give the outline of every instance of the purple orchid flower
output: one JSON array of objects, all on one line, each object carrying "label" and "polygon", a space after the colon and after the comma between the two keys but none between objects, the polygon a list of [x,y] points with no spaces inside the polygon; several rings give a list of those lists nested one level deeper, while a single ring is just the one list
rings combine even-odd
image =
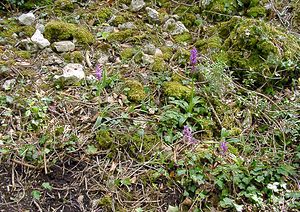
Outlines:
[{"label": "purple orchid flower", "polygon": [[228,143],[224,141],[222,142],[220,142],[220,147],[222,156],[223,155],[225,155],[228,150],[228,146],[227,145]]},{"label": "purple orchid flower", "polygon": [[100,81],[101,81],[102,77],[102,71],[103,73],[102,66],[103,65],[99,64],[96,66],[96,74],[95,74],[97,79]]},{"label": "purple orchid flower", "polygon": [[183,139],[188,142],[193,143],[195,143],[196,139],[195,141],[195,138],[193,138],[192,131],[187,125],[185,127],[184,125],[183,134]]},{"label": "purple orchid flower", "polygon": [[197,63],[198,52],[196,48],[194,46],[193,49],[189,52],[191,53],[190,56],[190,64],[192,68],[192,72],[196,71],[195,70],[195,67]]}]

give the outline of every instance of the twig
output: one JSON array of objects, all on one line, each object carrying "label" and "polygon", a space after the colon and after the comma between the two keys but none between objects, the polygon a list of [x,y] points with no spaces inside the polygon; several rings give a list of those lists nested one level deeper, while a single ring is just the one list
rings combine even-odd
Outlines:
[{"label": "twig", "polygon": [[33,169],[37,169],[37,167],[27,163],[13,159],[11,159],[11,161],[17,164],[25,166]]},{"label": "twig", "polygon": [[38,203],[34,200],[33,201],[33,202],[37,208],[38,208],[39,212],[43,212],[42,208],[40,207]]}]

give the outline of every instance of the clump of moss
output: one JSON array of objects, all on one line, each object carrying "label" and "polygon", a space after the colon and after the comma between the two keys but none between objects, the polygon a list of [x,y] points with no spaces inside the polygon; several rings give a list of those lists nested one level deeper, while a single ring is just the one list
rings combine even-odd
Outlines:
[{"label": "clump of moss", "polygon": [[102,197],[97,201],[98,205],[102,207],[102,208],[111,209],[112,205],[112,197],[108,195],[106,195]]},{"label": "clump of moss", "polygon": [[[300,40],[293,36],[282,32],[279,28],[275,28],[262,21],[253,19],[233,19],[232,22],[235,22],[235,26],[226,39],[225,39],[223,47],[228,53],[229,64],[228,65],[233,68],[235,75],[242,79],[252,81],[256,86],[260,86],[269,81],[270,84],[277,82],[283,83],[284,84],[299,71],[296,64],[299,64],[300,58]],[[279,70],[283,70],[280,73]]]},{"label": "clump of moss", "polygon": [[99,146],[103,150],[108,150],[110,151],[108,155],[109,157],[113,157],[117,155],[118,151],[126,151],[130,156],[139,160],[140,161],[144,161],[149,159],[153,155],[157,148],[153,148],[160,142],[160,137],[156,135],[150,134],[138,135],[140,134],[130,132],[126,133],[120,132],[114,132],[109,130],[101,129],[96,134],[96,140]]},{"label": "clump of moss", "polygon": [[164,58],[160,58],[156,57],[154,58],[154,62],[151,67],[151,68],[153,72],[164,72],[168,70],[168,68],[166,62],[162,59]]},{"label": "clump of moss", "polygon": [[107,7],[106,7],[102,8],[103,9],[97,11],[96,14],[98,15],[96,15],[100,24],[105,22],[111,17],[112,13],[111,9]]},{"label": "clump of moss", "polygon": [[170,47],[164,46],[160,48],[163,53],[163,59],[167,61],[171,59],[173,55],[173,49]]},{"label": "clump of moss", "polygon": [[179,43],[188,42],[190,42],[192,39],[192,37],[190,33],[186,32],[185,33],[174,36],[175,41]]},{"label": "clump of moss", "polygon": [[171,82],[166,82],[163,84],[164,94],[167,96],[171,97],[175,97],[179,99],[188,99],[192,93],[192,89],[188,88],[188,87],[183,85],[179,82],[175,81],[169,81]]},{"label": "clump of moss", "polygon": [[260,17],[265,17],[266,15],[266,9],[264,7],[258,6],[256,7],[251,7],[251,8],[247,10],[247,16],[255,18]]},{"label": "clump of moss", "polygon": [[126,22],[127,20],[123,15],[119,15],[117,16],[113,19],[113,20],[111,24],[114,26],[117,26]]},{"label": "clump of moss", "polygon": [[104,150],[108,149],[113,145],[113,141],[114,141],[112,136],[109,130],[102,129],[100,130],[96,133],[96,140],[101,149],[105,149]]},{"label": "clump of moss", "polygon": [[108,36],[107,40],[111,42],[117,41],[119,42],[123,42],[121,41],[125,42],[128,38],[132,37],[133,33],[134,32],[130,29],[126,29],[128,30],[125,30],[117,32],[112,33]]},{"label": "clump of moss", "polygon": [[74,6],[72,1],[70,0],[56,0],[54,4],[55,8],[60,9],[58,10],[70,11],[70,12],[74,10]]},{"label": "clump of moss", "polygon": [[47,39],[51,42],[59,41],[64,40],[69,40],[76,39],[77,42],[81,44],[90,44],[94,42],[94,36],[85,28],[78,26],[74,24],[68,23],[61,21],[50,21],[50,22],[46,24],[44,34]]},{"label": "clump of moss", "polygon": [[30,59],[31,57],[31,53],[28,51],[16,51],[16,53],[15,51],[16,55],[24,59]]},{"label": "clump of moss", "polygon": [[276,28],[263,21],[247,18],[241,18],[233,17],[230,21],[219,24],[212,32],[209,39],[198,40],[195,44],[201,51],[203,53],[210,53],[213,59],[218,61],[222,60],[232,70],[235,77],[239,79],[245,84],[251,87],[259,87],[263,85],[267,87],[276,85],[280,86],[288,84],[294,76],[296,76],[299,71],[298,63],[299,65],[300,57],[300,40],[292,35],[284,33],[280,28]]},{"label": "clump of moss", "polygon": [[136,102],[140,102],[144,100],[146,96],[143,85],[138,81],[136,80],[127,80],[125,83],[126,88],[127,92],[127,96],[129,100]]},{"label": "clump of moss", "polygon": [[128,60],[132,58],[134,56],[135,50],[134,48],[125,48],[125,49],[121,51],[120,55],[122,60]]},{"label": "clump of moss", "polygon": [[83,54],[79,51],[75,51],[73,52],[68,52],[64,54],[64,59],[68,62],[77,63],[81,63],[84,59],[84,58]]},{"label": "clump of moss", "polygon": [[1,23],[3,23],[3,25],[0,25],[0,37],[1,37],[5,38],[7,42],[11,44],[15,42],[15,40],[13,37],[13,35],[14,33],[18,35],[18,38],[23,38],[30,37],[34,34],[35,30],[36,29],[32,26],[22,26],[19,24],[18,24],[16,20],[5,20]]}]

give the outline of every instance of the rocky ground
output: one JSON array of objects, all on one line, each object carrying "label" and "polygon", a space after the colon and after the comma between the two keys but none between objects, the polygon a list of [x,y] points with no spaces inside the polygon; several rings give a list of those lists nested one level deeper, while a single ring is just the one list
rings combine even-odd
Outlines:
[{"label": "rocky ground", "polygon": [[0,211],[228,211],[298,211],[300,195],[299,169],[300,161],[300,131],[299,112],[300,30],[299,1],[214,0],[210,1],[184,0],[75,0],[19,1],[5,0],[0,6],[0,173]]}]

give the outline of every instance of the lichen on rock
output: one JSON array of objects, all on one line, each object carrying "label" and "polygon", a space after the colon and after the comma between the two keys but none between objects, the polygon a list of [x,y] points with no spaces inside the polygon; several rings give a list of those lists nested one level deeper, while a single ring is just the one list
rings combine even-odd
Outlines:
[{"label": "lichen on rock", "polygon": [[47,23],[45,27],[45,31],[44,33],[46,38],[51,42],[66,40],[71,40],[76,39],[77,43],[84,44],[89,44],[93,43],[95,38],[94,37],[86,28],[81,27],[74,24],[68,23],[62,21],[58,21],[54,20]]}]

